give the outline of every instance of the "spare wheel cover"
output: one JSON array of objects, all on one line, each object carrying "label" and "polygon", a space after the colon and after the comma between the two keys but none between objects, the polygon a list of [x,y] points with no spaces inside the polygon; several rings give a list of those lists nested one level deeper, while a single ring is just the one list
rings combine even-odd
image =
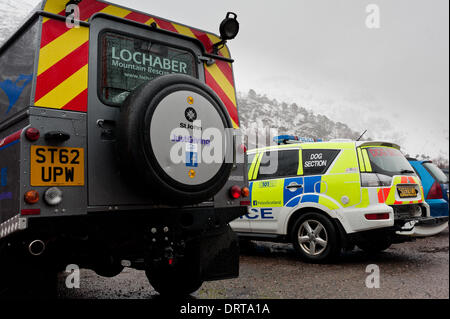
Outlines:
[{"label": "spare wheel cover", "polygon": [[[162,98],[146,117],[146,122],[150,121],[149,144],[154,157],[159,166],[169,178],[178,183],[177,188],[183,185],[187,187],[200,186],[212,180],[219,172],[223,165],[225,154],[222,149],[215,149],[222,153],[220,160],[209,163],[204,162],[201,153],[208,150],[214,143],[214,139],[210,136],[202,136],[205,129],[216,128],[223,138],[227,122],[223,112],[210,96],[194,88],[175,89]],[[202,130],[195,134],[193,128],[183,128],[195,125],[196,121],[200,121]],[[171,152],[176,154],[176,158],[171,158]],[[185,152],[180,152],[182,147]],[[221,142],[218,146],[225,143]]]}]

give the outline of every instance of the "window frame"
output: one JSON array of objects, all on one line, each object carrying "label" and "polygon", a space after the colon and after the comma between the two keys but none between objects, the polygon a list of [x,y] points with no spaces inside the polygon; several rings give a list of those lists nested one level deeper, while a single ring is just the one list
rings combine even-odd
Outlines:
[{"label": "window frame", "polygon": [[[276,149],[272,150],[260,151],[258,154],[258,161],[255,165],[253,175],[253,180],[265,180],[280,179],[293,177],[302,176],[297,174],[299,170],[298,168],[300,164],[300,155],[301,149],[299,148],[288,148],[286,149]],[[265,153],[270,152],[284,152],[287,151],[296,151],[297,153],[297,157],[298,163],[296,169],[297,173],[293,175],[273,176],[269,177],[265,176],[266,177],[260,177],[259,171],[261,162],[263,157]]]},{"label": "window frame", "polygon": [[[302,164],[301,162],[302,170],[302,174],[297,176],[319,176],[327,174],[333,165],[339,157],[342,151],[342,149],[334,148],[310,148],[302,149],[304,148],[301,149],[302,155],[301,153]],[[317,174],[305,174],[305,169],[303,165],[303,161],[304,157],[303,151],[334,151],[336,152],[335,156],[331,159],[324,172]]]}]

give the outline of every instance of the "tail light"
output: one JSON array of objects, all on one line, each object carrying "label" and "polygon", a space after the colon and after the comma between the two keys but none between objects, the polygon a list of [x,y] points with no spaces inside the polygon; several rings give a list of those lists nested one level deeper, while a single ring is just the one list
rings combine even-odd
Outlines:
[{"label": "tail light", "polygon": [[387,187],[391,186],[392,182],[392,177],[385,175],[373,173],[361,173],[361,186],[364,187]]},{"label": "tail light", "polygon": [[61,190],[59,188],[55,187],[50,187],[52,188],[47,189],[44,194],[44,198],[47,204],[51,205],[52,206],[60,204],[63,198],[63,194]]},{"label": "tail light", "polygon": [[426,199],[442,199],[443,197],[442,189],[440,184],[438,182],[434,182],[429,191]]},{"label": "tail light", "polygon": [[241,188],[239,186],[235,185],[231,187],[230,192],[230,196],[235,199],[239,198],[241,195]]},{"label": "tail light", "polygon": [[30,204],[34,204],[38,202],[39,200],[39,194],[38,192],[34,190],[29,190],[31,191],[27,191],[24,195],[24,199],[26,203]]},{"label": "tail light", "polygon": [[389,219],[389,213],[372,213],[370,214],[365,214],[365,218],[368,220],[384,220]]},{"label": "tail light", "polygon": [[242,197],[248,197],[250,195],[250,191],[248,187],[244,187],[241,189],[241,193]]},{"label": "tail light", "polygon": [[243,154],[244,152],[244,155],[247,151],[247,149],[245,145],[246,144],[241,144],[240,147],[240,148]]},{"label": "tail light", "polygon": [[26,129],[25,134],[26,138],[30,141],[37,141],[39,139],[40,135],[40,133],[38,129],[30,127],[31,128]]}]

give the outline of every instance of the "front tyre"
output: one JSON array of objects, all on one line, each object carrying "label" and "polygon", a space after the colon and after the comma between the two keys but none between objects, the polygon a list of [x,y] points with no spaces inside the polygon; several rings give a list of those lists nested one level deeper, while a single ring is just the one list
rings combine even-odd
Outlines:
[{"label": "front tyre", "polygon": [[318,213],[312,212],[301,215],[301,216],[295,223],[291,232],[291,237],[294,247],[301,258],[308,262],[319,263],[329,262],[339,256],[340,250],[340,246],[339,237],[335,226],[328,218]]}]

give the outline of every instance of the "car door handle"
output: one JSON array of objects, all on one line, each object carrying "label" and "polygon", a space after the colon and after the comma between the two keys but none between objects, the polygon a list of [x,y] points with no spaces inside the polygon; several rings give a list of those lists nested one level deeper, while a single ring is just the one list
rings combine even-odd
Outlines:
[{"label": "car door handle", "polygon": [[285,189],[296,189],[301,188],[304,186],[302,185],[289,185],[285,187],[287,188]]}]

